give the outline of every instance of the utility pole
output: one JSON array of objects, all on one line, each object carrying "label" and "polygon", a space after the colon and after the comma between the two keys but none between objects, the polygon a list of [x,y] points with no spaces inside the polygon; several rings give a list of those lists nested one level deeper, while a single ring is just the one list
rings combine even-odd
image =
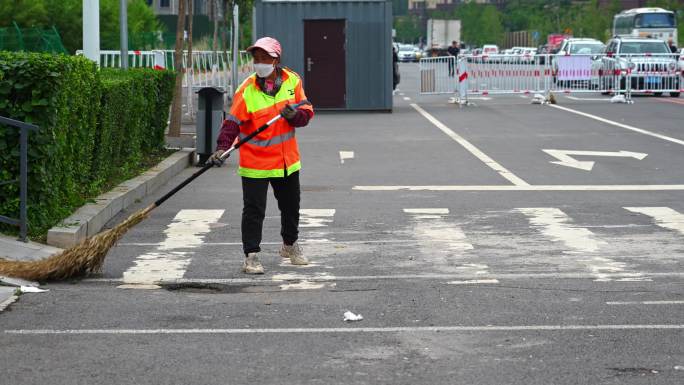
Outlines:
[{"label": "utility pole", "polygon": [[120,46],[121,68],[127,71],[128,67],[128,41],[127,18],[127,0],[120,0],[120,40],[121,48]]},{"label": "utility pole", "polygon": [[91,60],[95,61],[99,67],[100,61],[100,39],[99,16],[99,0],[83,0],[82,4],[83,18],[83,46],[84,56]]},{"label": "utility pole", "polygon": [[233,45],[232,50],[233,58],[231,86],[231,97],[237,89],[238,83],[238,68],[239,46],[239,37],[238,33],[239,27],[239,8],[236,2],[233,9]]}]

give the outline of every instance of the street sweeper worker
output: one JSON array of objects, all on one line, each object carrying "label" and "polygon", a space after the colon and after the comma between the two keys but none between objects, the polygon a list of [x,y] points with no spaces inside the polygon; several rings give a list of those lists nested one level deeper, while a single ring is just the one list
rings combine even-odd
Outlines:
[{"label": "street sweeper worker", "polygon": [[239,174],[242,180],[243,204],[241,228],[243,248],[245,256],[242,271],[248,274],[263,274],[264,270],[258,258],[267,201],[268,186],[271,185],[281,214],[281,236],[284,241],[279,254],[284,258],[288,258],[293,265],[307,265],[308,261],[297,242],[298,234],[300,199],[299,171],[301,167],[299,150],[295,136],[295,127],[306,126],[314,114],[312,106],[307,102],[301,79],[294,71],[280,65],[281,45],[275,38],[262,37],[246,50],[253,56],[255,73],[243,82],[235,93],[230,111],[221,128],[217,142],[217,150],[208,160],[220,166],[222,153],[229,149],[237,136],[242,139],[279,114],[283,117],[240,147]]}]

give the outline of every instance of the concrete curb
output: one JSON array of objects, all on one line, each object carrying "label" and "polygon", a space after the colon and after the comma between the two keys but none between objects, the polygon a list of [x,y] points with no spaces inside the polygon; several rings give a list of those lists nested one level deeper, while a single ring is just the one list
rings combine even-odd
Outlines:
[{"label": "concrete curb", "polygon": [[110,191],[103,194],[96,198],[94,203],[87,204],[79,208],[76,212],[48,231],[47,244],[61,248],[68,248],[81,242],[87,237],[97,234],[107,222],[120,212],[154,191],[189,166],[194,156],[194,149],[185,148],[168,157],[157,165],[139,176],[122,183]]},{"label": "concrete curb", "polygon": [[0,312],[1,312],[6,309],[13,303],[17,301],[19,297],[15,294],[16,288],[13,288],[9,289],[0,291]]}]

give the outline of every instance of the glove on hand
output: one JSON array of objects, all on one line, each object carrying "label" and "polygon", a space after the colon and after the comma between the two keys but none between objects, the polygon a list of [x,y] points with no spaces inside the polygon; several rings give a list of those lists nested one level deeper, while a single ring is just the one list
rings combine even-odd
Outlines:
[{"label": "glove on hand", "polygon": [[217,150],[208,158],[207,163],[211,163],[215,166],[220,167],[224,162],[225,161],[220,158],[225,151],[223,150]]},{"label": "glove on hand", "polygon": [[289,120],[293,119],[296,115],[297,111],[291,104],[287,104],[281,111],[280,113],[282,117],[288,120]]}]

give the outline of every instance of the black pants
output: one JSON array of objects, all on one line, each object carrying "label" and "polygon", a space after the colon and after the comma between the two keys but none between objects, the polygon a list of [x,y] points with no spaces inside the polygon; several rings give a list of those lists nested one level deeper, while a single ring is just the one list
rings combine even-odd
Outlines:
[{"label": "black pants", "polygon": [[242,177],[243,199],[244,204],[241,225],[243,248],[245,254],[261,251],[260,246],[262,238],[262,231],[266,208],[268,185],[272,186],[281,214],[281,235],[285,245],[291,245],[298,240],[298,231],[300,200],[300,192],[299,173],[298,171],[284,178],[252,178]]}]

